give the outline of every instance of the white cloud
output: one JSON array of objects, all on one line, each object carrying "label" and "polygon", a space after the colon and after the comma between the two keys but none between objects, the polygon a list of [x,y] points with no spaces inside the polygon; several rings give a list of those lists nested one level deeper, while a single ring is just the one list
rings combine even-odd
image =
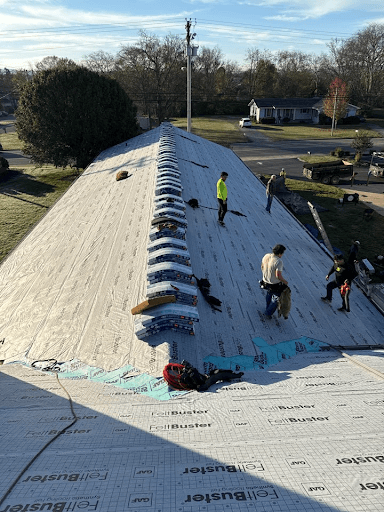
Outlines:
[{"label": "white cloud", "polygon": [[[122,44],[127,44],[137,40],[139,30],[144,28],[149,32],[164,34],[175,29],[180,33],[180,27],[184,28],[184,21],[186,17],[190,17],[190,13],[184,12],[156,15],[134,15],[103,11],[104,12],[76,9],[71,9],[61,5],[61,1],[51,0],[22,0],[18,2],[11,0],[0,0],[1,12],[0,43],[0,66],[15,68],[20,61],[19,56],[25,53],[25,59],[22,67],[26,67],[27,60],[37,62],[48,55],[72,58],[77,61],[79,56],[101,49],[112,52],[117,51]],[[35,50],[41,54],[35,59]]]},{"label": "white cloud", "polygon": [[63,6],[50,5],[53,3],[48,0],[26,0],[21,4],[14,2],[14,0],[0,0],[0,5],[3,5],[1,21],[2,26],[0,30],[3,32],[5,26],[7,31],[21,29],[28,25],[30,29],[44,27],[61,27],[70,25],[89,24],[113,24],[117,23],[122,24],[138,24],[146,22],[156,22],[160,21],[184,18],[190,16],[189,12],[181,12],[172,14],[156,15],[142,15],[138,16],[104,11],[89,11],[78,9],[70,9]]},{"label": "white cloud", "polygon": [[[361,0],[290,0],[240,0],[240,4],[257,7],[274,7],[281,6],[281,12],[287,16],[298,16],[310,18],[318,18],[331,13],[344,12],[351,10],[362,10]],[[384,7],[380,0],[364,0],[364,8],[365,12],[369,11],[374,12],[382,12]]]},{"label": "white cloud", "polygon": [[281,15],[269,16],[264,16],[263,19],[268,20],[278,21],[289,22],[297,22],[302,21],[308,18],[307,16],[289,16],[282,14]]}]

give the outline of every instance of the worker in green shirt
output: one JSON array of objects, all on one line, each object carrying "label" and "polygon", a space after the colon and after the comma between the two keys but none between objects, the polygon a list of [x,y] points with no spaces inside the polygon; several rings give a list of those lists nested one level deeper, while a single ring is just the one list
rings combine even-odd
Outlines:
[{"label": "worker in green shirt", "polygon": [[229,174],[223,171],[220,178],[217,183],[217,198],[219,207],[218,214],[218,221],[220,225],[224,226],[224,218],[227,211],[227,188],[225,182]]}]

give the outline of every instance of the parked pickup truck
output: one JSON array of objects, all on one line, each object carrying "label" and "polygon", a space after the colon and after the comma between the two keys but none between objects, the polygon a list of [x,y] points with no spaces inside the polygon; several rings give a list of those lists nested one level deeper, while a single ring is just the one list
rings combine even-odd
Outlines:
[{"label": "parked pickup truck", "polygon": [[373,176],[378,177],[384,177],[384,162],[383,162],[379,160],[375,162],[374,159],[384,159],[384,152],[373,152],[372,154],[371,163],[369,169],[369,170]]},{"label": "parked pickup truck", "polygon": [[310,163],[305,163],[303,166],[303,175],[309,179],[319,181],[324,184],[330,184],[337,185],[341,179],[350,179],[353,175],[353,164],[341,160],[332,162]]},{"label": "parked pickup truck", "polygon": [[377,164],[371,164],[369,168],[369,171],[371,171],[372,175],[376,177],[384,177],[384,167]]}]

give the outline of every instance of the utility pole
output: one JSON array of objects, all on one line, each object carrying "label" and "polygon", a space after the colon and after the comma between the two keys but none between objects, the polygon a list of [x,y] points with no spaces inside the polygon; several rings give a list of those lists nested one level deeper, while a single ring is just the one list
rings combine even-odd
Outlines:
[{"label": "utility pole", "polygon": [[331,133],[331,137],[333,136],[333,132],[335,124],[335,116],[337,100],[338,89],[336,88],[335,92],[335,96],[333,112],[332,122]]},{"label": "utility pole", "polygon": [[187,52],[187,132],[191,132],[191,63],[192,49],[190,44],[191,40],[191,36],[190,32],[191,26],[191,21],[187,20],[186,28],[187,32],[186,38],[187,46],[186,48]]},{"label": "utility pole", "polygon": [[191,73],[192,69],[191,68],[192,57],[196,56],[198,47],[196,46],[191,46],[191,42],[197,34],[195,33],[191,34],[191,20],[186,20],[187,22],[185,27],[187,31],[186,39],[187,47],[186,45],[187,65],[187,132],[191,132],[191,78],[192,80]]}]

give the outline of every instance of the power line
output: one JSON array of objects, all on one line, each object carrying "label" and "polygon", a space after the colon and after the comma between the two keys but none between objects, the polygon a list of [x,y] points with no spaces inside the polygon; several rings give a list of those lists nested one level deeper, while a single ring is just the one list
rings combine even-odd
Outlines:
[{"label": "power line", "polygon": [[[315,34],[319,34],[323,36],[335,36],[334,32],[315,30],[295,29],[284,27],[276,27],[266,26],[251,24],[247,24],[236,22],[221,22],[210,20],[199,19],[199,26],[202,26],[206,24],[229,26],[239,27],[241,28],[246,27],[251,28],[253,33],[256,30],[263,30],[285,32],[292,34],[292,32],[307,33],[312,35]],[[338,31],[337,34],[338,39],[344,39],[339,36],[343,35],[342,33]],[[344,36],[347,37],[351,37],[351,34],[344,33]]]},{"label": "power line", "polygon": [[[121,30],[136,30],[142,28],[149,28],[156,27],[167,28],[178,25],[185,20],[181,18],[165,18],[160,20],[136,21],[130,21],[126,23],[121,23],[89,25],[76,25],[65,27],[45,27],[33,29],[12,30],[0,31],[0,36],[17,35],[19,34],[25,37],[36,34],[47,33],[51,34],[56,33],[62,34],[75,33],[116,30],[119,26]],[[254,33],[260,30],[272,32],[277,32],[291,35],[295,32],[302,34],[309,34],[313,37],[316,33],[321,37],[327,37],[335,36],[334,32],[318,30],[295,29],[284,27],[276,27],[259,25],[234,22],[224,22],[211,20],[199,19],[199,26],[214,27],[237,27],[244,32],[245,27],[248,33]],[[338,40],[344,34],[337,32]],[[344,33],[345,38],[352,35]]]},{"label": "power line", "polygon": [[95,24],[83,25],[85,24],[78,25],[55,27],[46,27],[31,29],[0,31],[0,36],[17,35],[19,34],[26,37],[33,35],[40,35],[43,33],[64,35],[70,33],[76,33],[100,31],[114,31],[119,27],[123,30],[137,30],[141,28],[151,28],[154,26],[164,27],[173,26],[179,27],[182,19],[173,18],[169,19],[164,19],[158,21],[154,20],[132,22],[111,24]]},{"label": "power line", "polygon": [[[57,37],[68,35],[90,35],[103,33],[111,38],[118,33],[145,30],[152,30],[157,29],[168,30],[179,28],[185,19],[175,17],[165,18],[157,20],[152,19],[132,21],[125,23],[112,23],[92,25],[86,25],[82,24],[65,27],[53,27],[30,29],[1,31],[0,36],[10,38],[12,42],[32,39],[38,36],[41,42],[45,35]],[[207,20],[203,19],[199,21],[200,30],[215,30],[219,27],[228,29],[235,35],[239,33],[249,36],[255,36],[255,45],[260,45],[261,42],[257,40],[257,36],[261,30],[270,32],[274,37],[274,44],[279,40],[275,37],[276,33],[286,38],[284,42],[285,46],[291,44],[308,46],[309,42],[308,38],[303,41],[302,36],[310,35],[312,39],[330,37],[335,34],[321,30],[290,29],[283,27],[276,27],[233,22],[223,22],[215,20]],[[124,47],[124,41],[112,39],[108,41],[88,42],[62,44],[62,42],[51,42],[46,46],[31,49],[27,48],[17,49],[12,48],[12,54],[21,53],[43,52],[49,50],[69,49],[82,47],[84,49],[88,47],[98,48],[102,45],[109,47],[118,44]],[[315,46],[322,46],[324,41],[311,40],[310,45]],[[7,51],[3,41],[3,52]],[[340,40],[340,33],[338,32],[338,40]],[[184,36],[180,33],[173,35]],[[344,34],[348,37],[353,37],[350,35]]]}]

